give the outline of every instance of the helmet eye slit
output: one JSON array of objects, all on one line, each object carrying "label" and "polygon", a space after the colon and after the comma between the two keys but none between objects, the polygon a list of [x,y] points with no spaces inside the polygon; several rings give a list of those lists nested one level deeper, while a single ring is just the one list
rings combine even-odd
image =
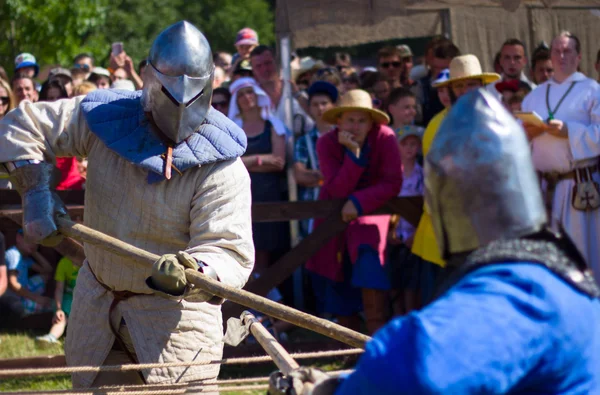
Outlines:
[{"label": "helmet eye slit", "polygon": [[161,91],[177,106],[179,106],[179,104],[176,99],[172,96],[164,86],[161,86]]},{"label": "helmet eye slit", "polygon": [[203,89],[199,94],[194,97],[189,101],[186,104],[186,108],[190,106],[192,104],[203,95],[204,91]]}]

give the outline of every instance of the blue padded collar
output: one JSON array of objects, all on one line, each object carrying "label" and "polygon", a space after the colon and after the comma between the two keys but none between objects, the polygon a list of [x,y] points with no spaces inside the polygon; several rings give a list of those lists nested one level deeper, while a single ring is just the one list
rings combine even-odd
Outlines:
[{"label": "blue padded collar", "polygon": [[[149,171],[148,182],[152,183],[164,180],[163,169],[164,161],[160,156],[166,152],[167,147],[155,133],[141,105],[141,91],[134,92],[119,90],[98,90],[88,94],[82,102],[81,107],[89,128],[108,148],[127,160]],[[239,157],[245,152],[247,143],[246,136],[242,129],[222,114],[211,107],[206,118],[197,132],[173,148],[173,165],[182,172],[189,168]],[[178,172],[172,171],[174,178]]]}]

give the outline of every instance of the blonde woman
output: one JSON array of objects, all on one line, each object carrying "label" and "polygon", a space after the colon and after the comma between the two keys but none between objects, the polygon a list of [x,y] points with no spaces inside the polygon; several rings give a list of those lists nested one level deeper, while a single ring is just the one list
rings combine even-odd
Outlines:
[{"label": "blonde woman", "polygon": [[87,95],[90,92],[94,91],[98,89],[94,83],[87,81],[83,81],[74,87],[73,96]]},{"label": "blonde woman", "polygon": [[11,110],[15,107],[15,101],[10,84],[3,79],[0,78],[0,119],[3,118],[6,113]]}]

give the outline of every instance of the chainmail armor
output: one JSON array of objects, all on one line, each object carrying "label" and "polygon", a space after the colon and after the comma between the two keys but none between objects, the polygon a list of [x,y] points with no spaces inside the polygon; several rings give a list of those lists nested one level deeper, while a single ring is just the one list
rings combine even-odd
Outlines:
[{"label": "chainmail armor", "polygon": [[514,239],[510,240],[498,240],[490,243],[484,247],[478,249],[469,255],[466,260],[449,278],[442,286],[438,295],[442,294],[471,272],[487,265],[502,263],[512,263],[533,262],[544,266],[561,278],[577,290],[593,298],[600,298],[600,288],[596,282],[589,268],[583,268],[572,259],[567,256],[556,244],[549,241],[522,239]]}]

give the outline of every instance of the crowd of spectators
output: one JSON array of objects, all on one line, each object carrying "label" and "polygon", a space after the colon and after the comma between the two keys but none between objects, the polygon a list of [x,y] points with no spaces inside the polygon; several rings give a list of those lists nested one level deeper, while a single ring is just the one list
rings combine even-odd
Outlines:
[{"label": "crowd of spectators", "polygon": [[[600,142],[600,90],[596,81],[578,72],[582,48],[576,36],[565,32],[529,52],[524,44],[516,38],[507,39],[496,54],[493,72],[482,71],[478,57],[461,52],[460,45],[441,36],[430,39],[422,58],[416,58],[409,45],[385,46],[373,55],[374,65],[366,67],[355,66],[349,53],[337,53],[329,60],[293,55],[291,83],[284,81],[274,49],[260,44],[256,31],[246,27],[237,34],[234,53],[214,52],[215,65],[212,106],[238,124],[246,134],[249,146],[242,160],[251,176],[253,202],[275,202],[289,199],[286,165],[291,165],[300,200],[346,199],[340,216],[350,224],[346,231],[333,239],[306,263],[304,278],[310,285],[306,299],[314,302],[307,308],[352,328],[373,333],[394,315],[401,315],[422,307],[434,297],[436,284],[443,280],[446,262],[438,249],[426,206],[418,228],[398,216],[368,216],[382,204],[394,196],[423,196],[423,159],[448,109],[461,95],[482,87],[503,103],[511,114],[534,110],[553,128],[549,130],[524,123],[534,154],[534,162],[544,181],[550,173],[576,174],[581,160],[596,192],[600,145],[586,142],[587,135]],[[133,60],[123,51],[111,54],[107,68],[99,67],[90,54],[78,54],[69,68],[54,67],[42,78],[34,54],[22,53],[15,60],[13,78],[0,78],[0,118],[23,101],[52,101],[85,94],[96,89],[142,89],[145,59],[135,69]],[[48,310],[55,311],[50,332],[39,341],[53,343],[63,334],[78,264],[65,257],[52,275],[53,268],[19,232],[15,245],[0,253],[7,263],[0,266],[0,306],[23,315]],[[564,212],[578,193],[565,190],[553,196],[564,179],[579,185],[581,180],[565,176],[557,181],[541,183],[549,196],[549,209],[556,224],[564,227],[600,278],[598,243],[592,240],[600,229],[597,207],[593,203],[570,214]],[[266,271],[290,247],[289,225],[285,223],[255,223],[253,228],[256,251],[255,279]],[[85,189],[86,158],[58,158],[57,165],[63,175],[58,189]],[[300,222],[300,236],[307,237],[322,221],[317,219]],[[285,126],[285,98],[291,96],[293,125]],[[286,156],[286,142],[295,139],[294,157]],[[552,162],[555,154],[564,159],[564,166]],[[289,301],[276,290],[276,300]],[[56,279],[56,285],[45,287],[50,278]],[[563,89],[565,80],[571,83],[569,90]],[[51,299],[48,289],[55,289]],[[600,51],[597,65],[600,73]]]}]

